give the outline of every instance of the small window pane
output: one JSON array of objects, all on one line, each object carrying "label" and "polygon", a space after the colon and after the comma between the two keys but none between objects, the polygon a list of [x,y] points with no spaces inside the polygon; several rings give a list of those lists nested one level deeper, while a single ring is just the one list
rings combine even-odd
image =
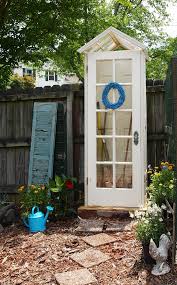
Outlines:
[{"label": "small window pane", "polygon": [[49,80],[54,80],[54,72],[53,71],[49,71]]},{"label": "small window pane", "polygon": [[116,111],[115,113],[116,125],[115,123],[116,127],[116,135],[132,135],[132,113],[130,112],[126,112]]},{"label": "small window pane", "polygon": [[112,112],[97,112],[97,135],[112,135]]},{"label": "small window pane", "polygon": [[[105,106],[102,101],[102,94],[105,87],[100,87],[100,86],[98,87],[97,85],[96,90],[96,101],[97,109],[106,109]],[[107,97],[110,102],[110,103],[114,103],[117,99],[119,95],[118,96],[117,90],[115,90],[111,89],[108,95],[108,97]]]},{"label": "small window pane", "polygon": [[97,187],[108,188],[112,188],[113,186],[113,169],[112,165],[97,165]]},{"label": "small window pane", "polygon": [[26,73],[27,75],[32,76],[32,70],[28,69],[27,69]]},{"label": "small window pane", "polygon": [[130,165],[116,165],[116,188],[130,188],[128,189],[132,188],[132,166]]},{"label": "small window pane", "polygon": [[131,83],[132,81],[132,61],[128,59],[125,59],[121,60],[116,60],[115,63],[115,74],[116,82],[121,83]]},{"label": "small window pane", "polygon": [[[132,107],[132,87],[130,86],[123,86],[125,93],[125,100],[123,104],[119,109],[131,109]],[[102,94],[104,89],[104,85],[103,87],[97,86],[96,89],[96,97],[97,109],[106,109],[102,101]],[[118,91],[116,90],[111,89],[108,95],[108,100],[113,103],[118,101],[119,96],[120,96]]]},{"label": "small window pane", "polygon": [[112,62],[111,60],[103,60],[101,61],[101,60],[96,62],[96,83],[108,83],[108,82],[113,80],[113,74],[112,76],[113,71]]},{"label": "small window pane", "polygon": [[119,162],[132,162],[132,139],[130,138],[119,138],[117,139],[116,140],[116,161]]},{"label": "small window pane", "polygon": [[113,150],[112,152],[113,147],[112,140],[111,138],[97,138],[97,161],[112,161],[112,154]]},{"label": "small window pane", "polygon": [[123,104],[119,109],[132,109],[132,87],[130,86],[123,86],[125,93],[125,100]]}]

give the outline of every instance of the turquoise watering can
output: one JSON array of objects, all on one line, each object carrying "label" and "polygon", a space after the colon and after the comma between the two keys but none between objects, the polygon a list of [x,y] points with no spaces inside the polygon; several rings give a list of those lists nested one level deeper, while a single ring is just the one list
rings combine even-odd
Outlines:
[{"label": "turquoise watering can", "polygon": [[44,215],[40,210],[39,212],[39,207],[35,206],[32,209],[31,214],[28,215],[28,222],[25,221],[25,219],[23,219],[25,225],[29,228],[30,232],[42,232],[46,230],[46,223],[49,213],[53,211],[53,207],[49,206],[47,206],[47,212],[45,216]]}]

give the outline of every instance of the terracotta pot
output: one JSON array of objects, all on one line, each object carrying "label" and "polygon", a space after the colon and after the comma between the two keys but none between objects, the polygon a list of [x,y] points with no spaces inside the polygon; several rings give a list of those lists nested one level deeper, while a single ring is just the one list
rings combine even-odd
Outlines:
[{"label": "terracotta pot", "polygon": [[150,256],[149,251],[149,244],[142,243],[142,248],[143,258],[146,264],[154,264],[155,262],[155,260]]}]

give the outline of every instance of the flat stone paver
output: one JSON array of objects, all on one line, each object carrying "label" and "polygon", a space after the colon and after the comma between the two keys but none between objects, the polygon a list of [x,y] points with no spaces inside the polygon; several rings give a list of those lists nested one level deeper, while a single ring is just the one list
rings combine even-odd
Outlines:
[{"label": "flat stone paver", "polygon": [[98,281],[96,279],[89,271],[90,270],[84,269],[81,269],[77,270],[60,273],[55,274],[55,276],[56,280],[59,285],[83,285],[90,284]]},{"label": "flat stone paver", "polygon": [[91,236],[83,237],[82,240],[83,240],[90,245],[94,247],[109,243],[114,242],[117,240],[116,238],[104,233],[100,233],[100,234],[93,235]]},{"label": "flat stone paver", "polygon": [[131,222],[124,222],[126,223],[120,222],[118,222],[114,223],[116,222],[111,223],[111,222],[107,224],[106,227],[105,231],[108,232],[119,232],[126,231],[130,231],[132,230],[132,226],[133,226]]},{"label": "flat stone paver", "polygon": [[90,248],[83,251],[84,252],[76,253],[70,256],[70,258],[79,264],[86,268],[93,267],[91,266],[97,265],[110,259],[111,257],[103,253],[99,250],[96,250],[92,248]]},{"label": "flat stone paver", "polygon": [[78,227],[76,229],[77,232],[102,232],[103,230],[104,222],[100,220],[101,221],[97,220],[81,220],[79,223]]}]

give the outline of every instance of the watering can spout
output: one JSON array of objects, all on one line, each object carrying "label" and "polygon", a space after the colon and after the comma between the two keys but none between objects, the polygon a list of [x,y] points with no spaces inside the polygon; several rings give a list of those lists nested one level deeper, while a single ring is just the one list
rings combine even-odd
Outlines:
[{"label": "watering can spout", "polygon": [[23,218],[23,221],[27,228],[28,226],[29,228],[29,225],[26,220],[27,219]]},{"label": "watering can spout", "polygon": [[53,211],[54,208],[51,206],[47,206],[47,212],[45,216],[45,221],[46,223],[49,213]]}]

